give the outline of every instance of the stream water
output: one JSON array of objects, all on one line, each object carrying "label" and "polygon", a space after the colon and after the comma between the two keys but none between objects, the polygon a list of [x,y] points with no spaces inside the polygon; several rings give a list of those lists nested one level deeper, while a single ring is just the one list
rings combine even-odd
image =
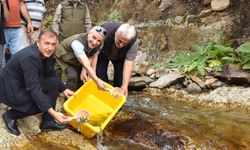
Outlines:
[{"label": "stream water", "polygon": [[[123,109],[128,110],[130,113],[135,114],[147,120],[153,120],[153,121],[166,126],[170,130],[176,131],[179,134],[189,139],[190,146],[186,149],[192,149],[212,150],[216,149],[231,150],[250,150],[250,113],[245,110],[224,110],[216,108],[210,108],[189,102],[170,100],[163,97],[158,97],[147,95],[141,95],[133,94],[128,97]],[[102,134],[98,134],[97,139],[90,139],[97,149],[102,150],[137,150],[150,149],[146,146],[143,146],[128,138],[107,138]],[[170,149],[167,144],[162,149],[166,150]]]},{"label": "stream water", "polygon": [[[210,108],[206,107],[196,104],[188,102],[169,100],[163,97],[146,96],[138,95],[133,95],[128,98],[124,108],[127,109],[131,112],[138,114],[142,117],[151,119],[162,124],[168,125],[168,129],[176,131],[180,134],[185,136],[189,138],[192,145],[190,149],[196,148],[205,150],[208,149],[239,150],[250,150],[250,113],[245,110],[243,111],[239,110],[235,111],[231,110],[223,110],[216,108]],[[130,147],[134,145],[129,139],[121,139],[114,142],[106,142],[110,149],[125,149]],[[131,144],[126,147],[125,141]],[[140,149],[139,147],[134,149]]]}]

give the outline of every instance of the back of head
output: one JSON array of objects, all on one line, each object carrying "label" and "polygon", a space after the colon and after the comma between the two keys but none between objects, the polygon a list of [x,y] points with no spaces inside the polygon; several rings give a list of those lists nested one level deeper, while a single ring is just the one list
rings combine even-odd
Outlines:
[{"label": "back of head", "polygon": [[136,36],[136,31],[134,26],[127,24],[123,24],[117,29],[116,33],[117,32],[123,33],[121,34],[125,37],[124,38],[131,40]]}]

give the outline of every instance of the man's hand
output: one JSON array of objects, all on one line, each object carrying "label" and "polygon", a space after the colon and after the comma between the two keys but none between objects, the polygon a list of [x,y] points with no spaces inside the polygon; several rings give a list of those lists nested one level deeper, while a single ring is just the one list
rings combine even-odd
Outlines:
[{"label": "man's hand", "polygon": [[60,124],[64,124],[68,122],[68,117],[62,113],[58,112],[56,112],[55,118],[54,118],[56,122]]},{"label": "man's hand", "polygon": [[121,86],[121,88],[123,92],[126,97],[128,96],[128,87],[124,86]]},{"label": "man's hand", "polygon": [[81,73],[80,78],[83,82],[84,83],[88,81],[89,79],[87,72],[83,67]]},{"label": "man's hand", "polygon": [[27,27],[27,31],[28,35],[31,35],[32,34],[34,30],[31,22],[28,22]]},{"label": "man's hand", "polygon": [[74,92],[69,89],[65,89],[63,92],[64,95],[68,98],[72,96],[76,96],[74,94]]},{"label": "man's hand", "polygon": [[68,117],[62,113],[56,111],[52,108],[49,108],[48,111],[49,114],[53,117],[56,122],[60,124],[67,123],[68,121]]},{"label": "man's hand", "polygon": [[96,82],[97,85],[99,90],[107,91],[107,87],[106,86],[102,80],[98,78]]}]

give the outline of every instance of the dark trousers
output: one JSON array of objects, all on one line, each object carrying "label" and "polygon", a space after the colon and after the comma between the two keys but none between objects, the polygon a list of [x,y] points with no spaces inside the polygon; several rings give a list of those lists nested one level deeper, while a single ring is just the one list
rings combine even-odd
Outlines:
[{"label": "dark trousers", "polygon": [[71,89],[69,90],[75,91],[79,89],[83,84],[83,83],[80,79],[81,69],[82,71],[82,66],[79,65],[77,66],[70,65],[65,63],[66,66],[67,64],[67,68],[64,70],[62,69],[60,65],[56,62],[54,68],[59,79],[64,80],[66,83],[66,88]]},{"label": "dark trousers", "polygon": [[67,77],[66,83],[66,87],[71,90],[75,91],[79,89],[83,84],[84,83],[80,80],[80,76],[82,68],[81,66],[71,66],[69,65],[66,70],[66,77],[67,75],[66,79]]},{"label": "dark trousers", "polygon": [[[53,77],[51,77],[44,79],[44,81],[42,83],[42,87],[44,92],[50,99],[50,103],[52,107],[53,108],[55,109],[56,104],[56,100],[59,94],[58,90],[59,88],[59,83],[58,79],[57,79]],[[41,113],[41,111],[37,106],[35,103],[33,103],[31,107],[27,112],[23,112],[13,109],[13,108],[7,111],[7,112],[10,116],[10,117],[14,119],[18,119],[33,115],[40,113]],[[49,114],[48,112],[44,112],[42,117],[43,121],[47,121],[54,120]],[[31,101],[35,102],[33,100],[30,101],[33,102]]]},{"label": "dark trousers", "polygon": [[109,61],[111,61],[114,67],[114,73],[113,86],[116,87],[120,87],[122,84],[123,74],[123,70],[124,60],[115,60],[115,61],[107,59],[107,58],[104,57],[106,56],[100,55],[99,54],[98,58],[96,70],[96,73],[99,78],[108,83],[109,83],[109,81],[107,73]]}]

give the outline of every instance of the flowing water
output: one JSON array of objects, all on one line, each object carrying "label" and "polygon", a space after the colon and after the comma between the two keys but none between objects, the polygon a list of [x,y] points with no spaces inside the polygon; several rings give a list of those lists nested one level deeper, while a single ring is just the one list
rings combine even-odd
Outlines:
[{"label": "flowing water", "polygon": [[[250,113],[245,110],[224,110],[216,108],[210,108],[189,102],[170,100],[164,97],[158,97],[147,95],[132,95],[128,97],[126,102],[122,109],[127,110],[131,113],[146,119],[147,120],[152,120],[167,127],[170,130],[176,131],[179,134],[188,138],[191,146],[187,147],[187,149],[191,149],[212,150],[216,149],[229,150],[250,150]],[[107,138],[101,132],[95,140],[91,139],[98,150],[136,150],[151,149],[144,145],[143,146],[128,138]],[[160,149],[166,150],[171,149],[167,145]],[[134,127],[139,129],[141,127]],[[159,134],[165,134],[164,132]],[[164,145],[166,143],[160,143]]]},{"label": "flowing water", "polygon": [[130,96],[127,100],[125,107],[127,109],[134,113],[139,114],[140,116],[149,118],[155,121],[168,126],[168,128],[174,130],[183,135],[189,137],[192,141],[193,145],[197,148],[206,149],[211,149],[238,150],[243,149],[245,150],[250,149],[250,113],[246,111],[240,111],[224,110],[213,108],[209,108],[192,103],[170,100],[160,97],[133,95],[135,96]]},{"label": "flowing water", "polygon": [[[193,149],[212,150],[216,149],[231,150],[250,150],[250,114],[245,110],[239,110],[235,111],[231,110],[224,110],[216,108],[211,108],[206,107],[196,104],[188,102],[169,100],[163,97],[158,97],[137,95],[133,95],[128,98],[124,108],[128,110],[133,113],[140,115],[142,117],[150,119],[162,124],[167,125],[168,129],[176,131],[180,134],[187,137],[192,144],[186,149]],[[133,147],[132,149],[142,149],[144,148],[129,139],[122,139],[116,140],[107,140],[105,144],[108,145],[108,149],[115,150],[119,149],[124,150]],[[169,149],[165,147],[161,149]]]}]

